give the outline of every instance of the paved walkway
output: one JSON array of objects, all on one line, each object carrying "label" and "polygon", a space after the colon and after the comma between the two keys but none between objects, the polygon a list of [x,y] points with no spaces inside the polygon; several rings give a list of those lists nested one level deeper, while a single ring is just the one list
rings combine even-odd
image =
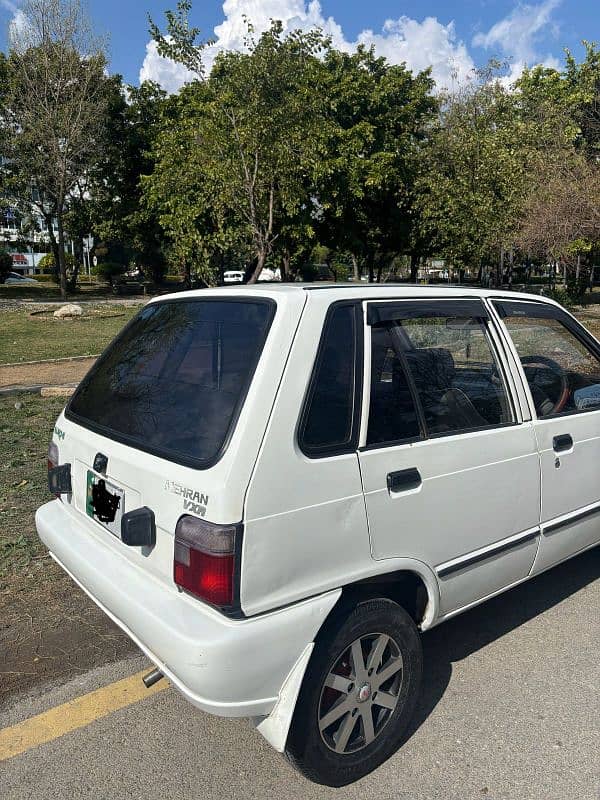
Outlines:
[{"label": "paved walkway", "polygon": [[47,386],[57,386],[77,384],[96,361],[96,357],[51,361],[46,361],[28,364],[0,365],[0,389],[36,386],[40,385]]}]

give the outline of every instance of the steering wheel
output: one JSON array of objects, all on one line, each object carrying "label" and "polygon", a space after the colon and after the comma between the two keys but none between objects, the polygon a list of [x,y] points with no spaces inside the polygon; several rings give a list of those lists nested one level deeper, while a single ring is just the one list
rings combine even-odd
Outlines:
[{"label": "steering wheel", "polygon": [[570,394],[567,375],[564,369],[555,361],[548,357],[540,355],[522,356],[521,361],[523,368],[530,364],[537,365],[542,365],[554,375],[560,381],[560,389],[557,400],[553,401],[535,379],[529,381],[536,409],[540,416],[546,416],[559,413],[563,410],[569,398]]}]

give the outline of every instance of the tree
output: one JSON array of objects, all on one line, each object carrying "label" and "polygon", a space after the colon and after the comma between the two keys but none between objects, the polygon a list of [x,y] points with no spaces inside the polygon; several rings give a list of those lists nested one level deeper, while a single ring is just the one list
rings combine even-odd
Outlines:
[{"label": "tree", "polygon": [[9,133],[6,154],[9,158],[10,190],[18,205],[25,210],[33,204],[42,216],[59,271],[61,294],[65,299],[67,291],[67,275],[65,254],[65,217],[73,197],[83,195],[86,178],[105,146],[106,80],[104,74],[106,62],[101,47],[91,34],[80,0],[29,0],[22,7],[24,24],[12,27],[7,68],[8,78],[3,117]]},{"label": "tree", "polygon": [[585,42],[585,58],[579,64],[568,50],[564,70],[539,67],[525,71],[517,85],[523,114],[531,119],[546,118],[545,128],[552,131],[534,163],[517,236],[521,247],[555,263],[563,263],[565,282],[580,286],[582,260],[600,241],[600,170],[598,164],[600,153],[600,53],[595,45]]},{"label": "tree", "polygon": [[320,90],[328,100],[328,114],[334,122],[324,161],[318,191],[320,214],[319,238],[333,249],[351,252],[357,273],[366,264],[372,281],[376,270],[379,281],[383,270],[397,255],[410,249],[414,232],[416,212],[413,188],[419,157],[420,144],[437,104],[431,92],[433,83],[427,71],[414,76],[404,65],[391,65],[361,46],[353,55],[332,50],[325,57],[326,76]]},{"label": "tree", "polygon": [[443,95],[438,118],[430,133],[418,183],[423,231],[422,236],[435,244],[439,252],[455,264],[481,273],[484,265],[495,261],[494,280],[501,283],[504,252],[512,247],[530,182],[533,168],[551,136],[549,120],[544,114],[539,119],[524,112],[520,95],[506,88],[495,76],[497,65],[492,63],[489,68],[474,75],[473,80],[453,93]]},{"label": "tree", "polygon": [[156,215],[143,202],[142,176],[151,173],[153,168],[152,150],[158,134],[162,112],[167,100],[166,94],[156,83],[146,82],[139,87],[123,86],[120,76],[114,76],[109,80],[106,119],[106,147],[102,156],[90,174],[90,193],[88,230],[94,230],[101,239],[111,242],[120,242],[127,252],[131,264],[157,282],[162,280],[165,268],[164,234]]},{"label": "tree", "polygon": [[523,248],[559,260],[590,249],[592,244],[600,241],[600,169],[597,163],[590,163],[577,154],[569,154],[560,161],[555,157],[547,159],[544,165],[540,164],[537,179],[527,200],[519,234],[519,242]]},{"label": "tree", "polygon": [[[235,224],[252,247],[253,262],[248,270],[249,282],[257,280],[285,225],[307,201],[307,188],[319,166],[323,130],[327,123],[321,93],[315,91],[322,62],[316,57],[329,45],[319,31],[297,31],[284,35],[281,22],[274,22],[255,42],[251,25],[248,26],[247,51],[220,53],[203,89],[202,110],[194,118],[195,165],[201,174],[216,230],[221,237],[225,233],[220,223]],[[191,4],[181,1],[167,19],[167,35],[162,35],[154,25],[150,27],[162,52],[180,61],[202,78],[201,56],[204,45],[196,45],[197,30],[189,27],[186,17]]]}]

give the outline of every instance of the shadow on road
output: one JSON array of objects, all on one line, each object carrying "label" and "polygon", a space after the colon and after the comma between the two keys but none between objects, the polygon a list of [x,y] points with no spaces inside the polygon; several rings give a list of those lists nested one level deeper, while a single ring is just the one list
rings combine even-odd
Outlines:
[{"label": "shadow on road", "polygon": [[423,638],[424,658],[424,670],[421,700],[404,738],[405,742],[419,729],[435,708],[449,685],[452,673],[452,664],[463,659],[558,604],[596,580],[600,578],[600,547],[596,547],[507,592],[488,601],[470,611],[464,613],[425,634]]}]

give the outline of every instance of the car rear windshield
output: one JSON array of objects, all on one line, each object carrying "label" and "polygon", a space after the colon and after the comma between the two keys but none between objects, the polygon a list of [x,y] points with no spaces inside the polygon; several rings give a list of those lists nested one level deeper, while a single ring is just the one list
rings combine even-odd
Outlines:
[{"label": "car rear windshield", "polygon": [[220,457],[232,432],[262,350],[274,312],[274,304],[271,300],[195,299],[164,301],[146,306],[123,331],[80,385],[67,408],[67,417],[87,427],[125,443],[183,464],[200,468],[209,466]]}]

